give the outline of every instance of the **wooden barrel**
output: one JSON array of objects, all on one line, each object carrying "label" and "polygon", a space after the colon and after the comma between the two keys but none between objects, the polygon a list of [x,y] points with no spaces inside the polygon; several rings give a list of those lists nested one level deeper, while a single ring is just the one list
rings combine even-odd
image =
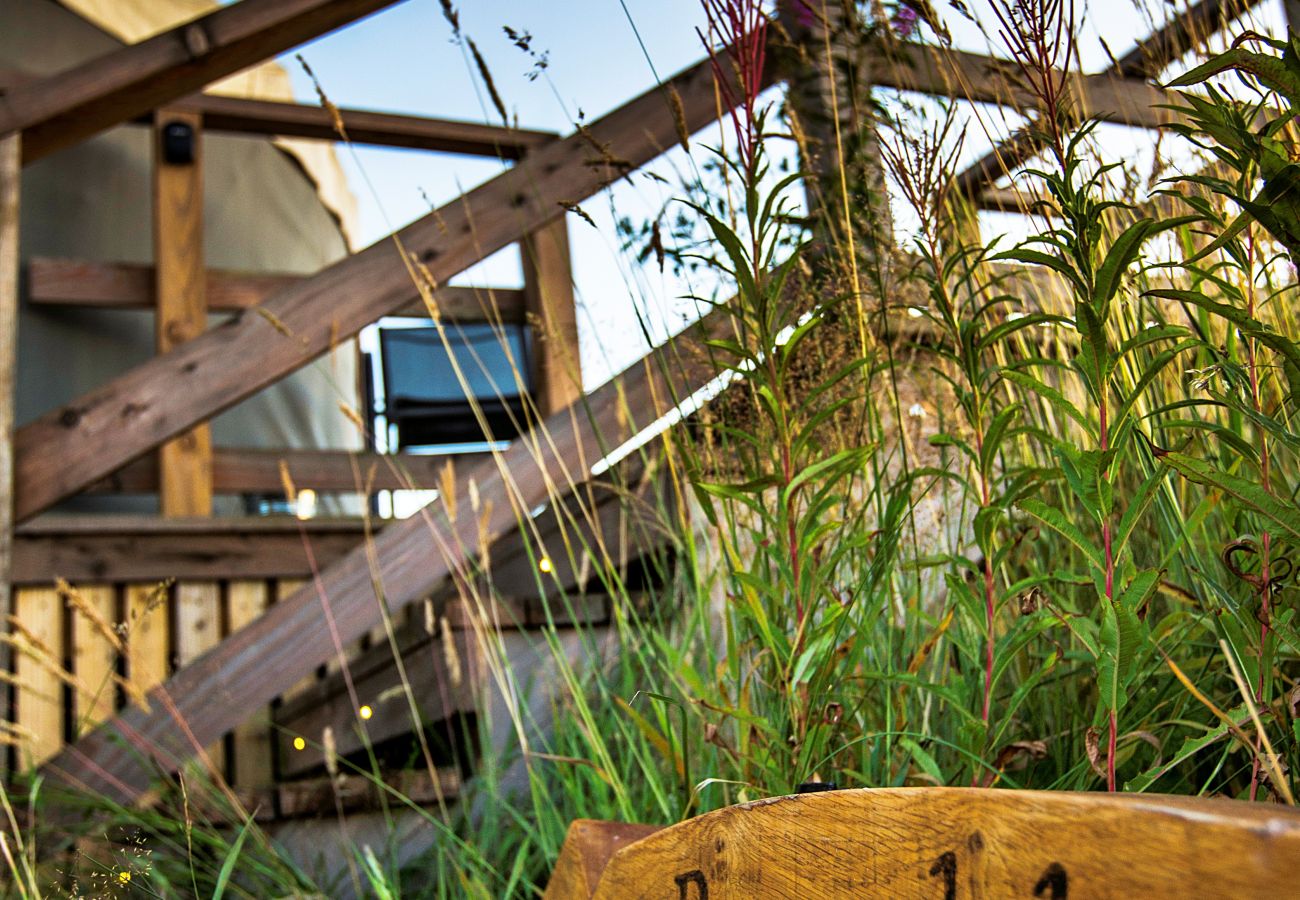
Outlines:
[{"label": "wooden barrel", "polygon": [[730,807],[662,829],[580,820],[573,823],[545,895],[548,900],[659,898],[666,900],[739,900],[743,898],[932,898],[936,900],[1016,897],[1067,898],[1123,897],[1274,898],[1300,895],[1300,811],[1282,806],[1162,795],[1121,795],[956,788],[854,789],[776,798]]}]

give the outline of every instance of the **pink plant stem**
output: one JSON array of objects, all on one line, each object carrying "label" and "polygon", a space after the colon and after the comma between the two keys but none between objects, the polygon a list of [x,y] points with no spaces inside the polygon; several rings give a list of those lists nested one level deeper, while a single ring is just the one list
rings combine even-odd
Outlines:
[{"label": "pink plant stem", "polygon": [[[1114,603],[1114,564],[1111,526],[1108,519],[1104,519],[1102,525],[1105,571],[1105,596],[1108,603]],[[1115,757],[1117,741],[1117,713],[1113,706],[1109,709],[1108,724],[1107,785],[1108,792],[1115,792],[1117,788],[1115,769]],[[1104,453],[1109,449],[1108,420],[1108,403],[1105,383],[1100,386],[1099,421],[1100,450]],[[1119,673],[1115,672],[1115,677],[1119,678]]]},{"label": "pink plant stem", "polygon": [[[1270,634],[1271,598],[1270,570],[1271,564],[1271,534],[1266,528],[1261,535],[1261,568],[1259,586],[1261,607],[1260,614],[1261,624],[1258,673],[1256,688],[1256,703],[1264,705],[1264,683],[1267,642]],[[1245,342],[1253,408],[1258,413],[1263,413],[1255,340],[1248,338]],[[1254,231],[1248,233],[1247,248],[1248,256],[1247,313],[1253,319],[1256,311],[1253,269],[1255,250]],[[1261,478],[1264,490],[1271,494],[1269,449],[1265,433],[1257,427],[1259,445]],[[1249,795],[1251,801],[1256,800],[1261,774],[1260,754],[1263,735],[1257,734],[1255,744]]]}]

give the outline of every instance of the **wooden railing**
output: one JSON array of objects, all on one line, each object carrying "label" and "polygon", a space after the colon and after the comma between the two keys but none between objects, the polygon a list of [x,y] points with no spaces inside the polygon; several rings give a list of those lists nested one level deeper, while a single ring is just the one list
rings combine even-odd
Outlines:
[{"label": "wooden railing", "polygon": [[[47,773],[126,800],[146,788],[155,770],[138,757],[142,747],[159,766],[172,767],[237,726],[248,709],[271,702],[332,656],[336,642],[356,642],[379,623],[371,579],[380,572],[389,607],[402,608],[424,597],[456,567],[517,527],[517,510],[530,510],[587,481],[593,464],[715,376],[701,341],[727,332],[725,315],[711,315],[585,398],[578,396],[575,338],[561,211],[641,166],[720,115],[711,66],[704,61],[564,139],[502,138],[500,147],[528,145],[520,164],[398,233],[401,242],[383,241],[310,277],[271,286],[269,295],[216,330],[194,337],[19,430],[14,441],[13,509],[20,522],[99,481],[320,355],[371,322],[411,305],[413,278],[439,299],[439,285],[487,255],[516,241],[525,244],[525,308],[550,323],[539,368],[542,425],[496,458],[462,466],[427,516],[390,525],[366,548],[357,548],[321,570],[316,588],[295,590],[155,689],[150,712],[135,704],[48,762]],[[244,0],[191,23],[56,77],[18,85],[0,99],[0,197],[14,195],[19,164],[170,104],[183,111],[186,97],[217,78],[387,5],[385,0]],[[880,47],[868,79],[873,85],[1022,107],[1030,105],[1007,62],[954,50],[891,42]],[[1171,119],[1165,91],[1123,71],[1068,76],[1079,110],[1152,128]],[[16,203],[0,206],[0,318],[17,302],[13,267]],[[221,127],[270,132],[275,109],[229,110],[204,99],[193,113],[219,116]],[[305,129],[321,137],[322,115],[281,109],[287,133]],[[167,275],[134,272],[135,288],[112,294],[113,302],[134,302]],[[190,257],[182,266],[191,288],[202,291],[223,280]],[[411,132],[395,123],[369,120],[368,136]],[[0,353],[0,386],[12,384],[12,363]],[[321,620],[322,597],[330,603],[329,624]],[[478,517],[455,514],[469,508],[484,510]],[[226,349],[236,343],[242,351],[233,361]]]}]

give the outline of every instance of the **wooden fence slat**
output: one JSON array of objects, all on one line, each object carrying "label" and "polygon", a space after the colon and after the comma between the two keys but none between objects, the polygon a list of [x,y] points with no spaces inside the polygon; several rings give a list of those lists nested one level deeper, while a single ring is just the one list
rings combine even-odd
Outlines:
[{"label": "wooden fence slat", "polygon": [[[176,589],[175,614],[175,658],[178,667],[183,667],[194,661],[221,641],[221,593],[219,584],[214,582],[190,582],[179,584]],[[224,748],[219,740],[207,747],[206,752],[216,773],[224,771]]]},{"label": "wooden fence slat", "polygon": [[[268,709],[255,715],[233,732],[232,784],[240,788],[255,788],[269,785],[273,780],[272,753]],[[268,584],[264,581],[240,581],[230,581],[228,588],[229,626],[232,633],[260,616],[268,606]]]},{"label": "wooden fence slat", "polygon": [[59,750],[64,739],[64,683],[53,667],[61,667],[64,653],[63,601],[53,588],[25,588],[17,591],[14,598],[17,619],[32,638],[30,642],[23,636],[18,637],[19,643],[35,645],[14,653],[15,672],[17,683],[15,694],[15,724],[29,735],[19,747],[19,766],[25,769],[39,764]]},{"label": "wooden fence slat", "polygon": [[147,692],[167,678],[170,670],[169,591],[155,584],[129,584],[126,589],[127,631],[127,677],[138,690]]},{"label": "wooden fence slat", "polygon": [[[117,688],[113,679],[118,659],[118,652],[111,638],[89,617],[74,609],[67,611],[71,618],[73,672],[79,687],[74,700],[73,714],[74,732],[78,736],[112,715],[116,707]],[[79,594],[102,622],[111,627],[116,627],[118,614],[117,591],[110,585],[78,587]]]}]

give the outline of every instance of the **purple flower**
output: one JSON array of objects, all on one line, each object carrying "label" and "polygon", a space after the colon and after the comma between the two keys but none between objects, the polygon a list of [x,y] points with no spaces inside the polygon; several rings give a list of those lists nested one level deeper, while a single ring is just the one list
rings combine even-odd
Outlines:
[{"label": "purple flower", "polygon": [[891,21],[892,27],[900,38],[907,38],[915,31],[919,16],[913,7],[905,3],[900,5]]},{"label": "purple flower", "polygon": [[804,0],[793,0],[794,16],[796,21],[801,27],[810,29],[816,24],[816,18],[813,8]]}]

